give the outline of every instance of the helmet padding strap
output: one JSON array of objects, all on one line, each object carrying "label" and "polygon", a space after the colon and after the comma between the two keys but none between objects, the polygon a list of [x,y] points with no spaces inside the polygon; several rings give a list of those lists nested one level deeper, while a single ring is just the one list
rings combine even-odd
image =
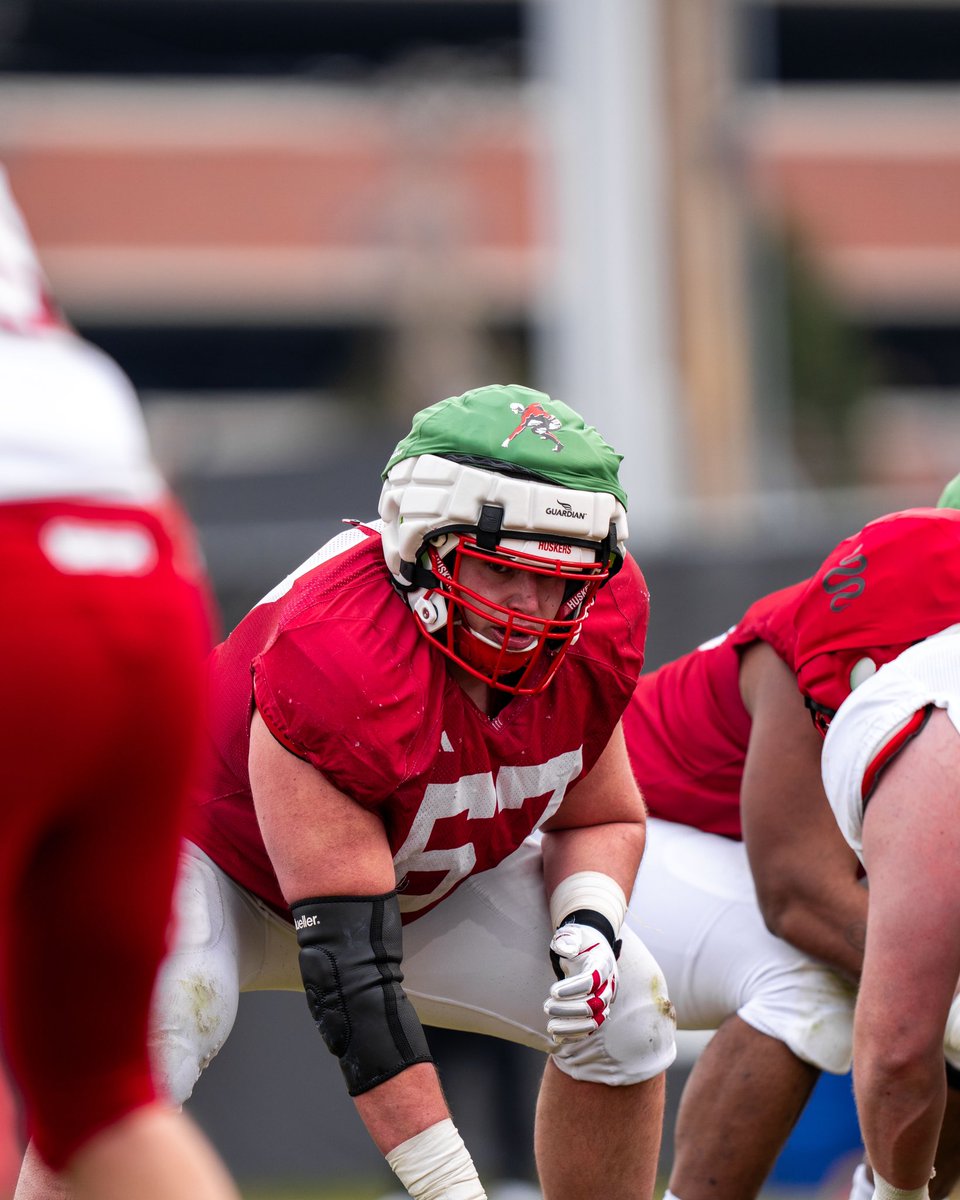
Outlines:
[{"label": "helmet padding strap", "polygon": [[492,551],[496,549],[500,539],[504,515],[504,509],[500,506],[483,504],[477,524],[476,535],[476,544],[485,551]]}]

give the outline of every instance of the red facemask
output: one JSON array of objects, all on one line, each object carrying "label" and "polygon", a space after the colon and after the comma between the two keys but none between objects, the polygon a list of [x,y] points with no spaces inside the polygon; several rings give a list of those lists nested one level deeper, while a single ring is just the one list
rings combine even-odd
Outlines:
[{"label": "red facemask", "polygon": [[[516,695],[534,694],[546,687],[557,671],[565,653],[576,640],[597,590],[610,576],[608,565],[596,562],[593,549],[537,539],[505,541],[496,551],[483,550],[472,536],[461,536],[454,557],[452,573],[437,549],[430,550],[431,567],[440,584],[436,590],[447,605],[447,621],[434,640],[441,651],[475,677],[497,689]],[[497,603],[466,586],[461,579],[462,564],[472,559],[563,581],[565,594],[557,612],[549,618],[523,613]],[[489,627],[483,634],[469,626],[466,614],[476,615]]]}]

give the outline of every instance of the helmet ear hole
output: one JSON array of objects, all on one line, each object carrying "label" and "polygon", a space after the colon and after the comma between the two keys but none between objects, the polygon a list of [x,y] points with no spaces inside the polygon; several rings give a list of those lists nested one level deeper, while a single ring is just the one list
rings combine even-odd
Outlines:
[{"label": "helmet ear hole", "polygon": [[411,607],[426,633],[434,633],[446,624],[447,616],[447,606],[442,597],[432,594],[421,593],[416,599],[411,599]]},{"label": "helmet ear hole", "polygon": [[424,597],[415,605],[415,611],[425,625],[430,626],[436,621],[438,615],[437,606]]}]

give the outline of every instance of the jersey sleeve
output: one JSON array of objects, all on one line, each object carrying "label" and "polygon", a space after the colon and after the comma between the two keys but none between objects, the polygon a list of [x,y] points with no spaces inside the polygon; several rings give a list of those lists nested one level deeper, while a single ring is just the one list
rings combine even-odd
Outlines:
[{"label": "jersey sleeve", "polygon": [[795,657],[796,631],[795,618],[796,606],[808,582],[804,580],[766,595],[751,605],[741,620],[730,633],[729,642],[740,651],[756,641],[763,641],[770,645],[780,658],[793,669]]},{"label": "jersey sleeve", "polygon": [[886,515],[871,522],[836,546],[811,578],[796,608],[796,673],[801,691],[821,706],[837,711],[863,674],[896,659],[908,647],[960,620],[960,512],[948,509],[913,509]]},{"label": "jersey sleeve", "polygon": [[627,553],[621,569],[608,586],[618,615],[623,624],[622,632],[614,634],[617,649],[612,658],[612,666],[623,679],[624,689],[621,710],[626,707],[630,695],[643,668],[650,613],[650,593],[645,579],[636,561]]},{"label": "jersey sleeve", "polygon": [[583,627],[583,634],[553,684],[544,694],[555,718],[583,728],[583,768],[580,778],[588,774],[602,753],[618,723],[625,714],[642,669],[649,616],[650,597],[644,577],[635,561],[628,554],[621,569],[600,594]]},{"label": "jersey sleeve", "polygon": [[252,663],[256,706],[274,737],[289,750],[321,771],[335,786],[367,808],[377,808],[394,793],[401,783],[417,770],[439,705],[425,694],[416,665],[417,647],[407,656],[398,655],[374,620],[360,618],[336,620],[285,630]]}]

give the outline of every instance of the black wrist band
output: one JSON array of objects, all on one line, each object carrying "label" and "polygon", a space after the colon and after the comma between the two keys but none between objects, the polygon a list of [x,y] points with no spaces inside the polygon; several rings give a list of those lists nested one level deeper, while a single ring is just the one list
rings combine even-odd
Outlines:
[{"label": "black wrist band", "polygon": [[594,910],[582,909],[573,912],[564,917],[558,928],[574,923],[588,926],[594,928],[604,936],[614,951],[615,957],[619,958],[621,942],[615,935],[612,924],[606,916]]},{"label": "black wrist band", "polygon": [[[558,929],[570,924],[580,924],[596,929],[605,939],[612,948],[615,959],[619,959],[622,944],[621,940],[615,937],[613,927],[608,918],[595,910],[581,909],[573,912],[564,917],[560,923]],[[551,949],[550,956],[552,965],[558,980],[562,980],[565,976],[560,965],[560,957]]]}]

